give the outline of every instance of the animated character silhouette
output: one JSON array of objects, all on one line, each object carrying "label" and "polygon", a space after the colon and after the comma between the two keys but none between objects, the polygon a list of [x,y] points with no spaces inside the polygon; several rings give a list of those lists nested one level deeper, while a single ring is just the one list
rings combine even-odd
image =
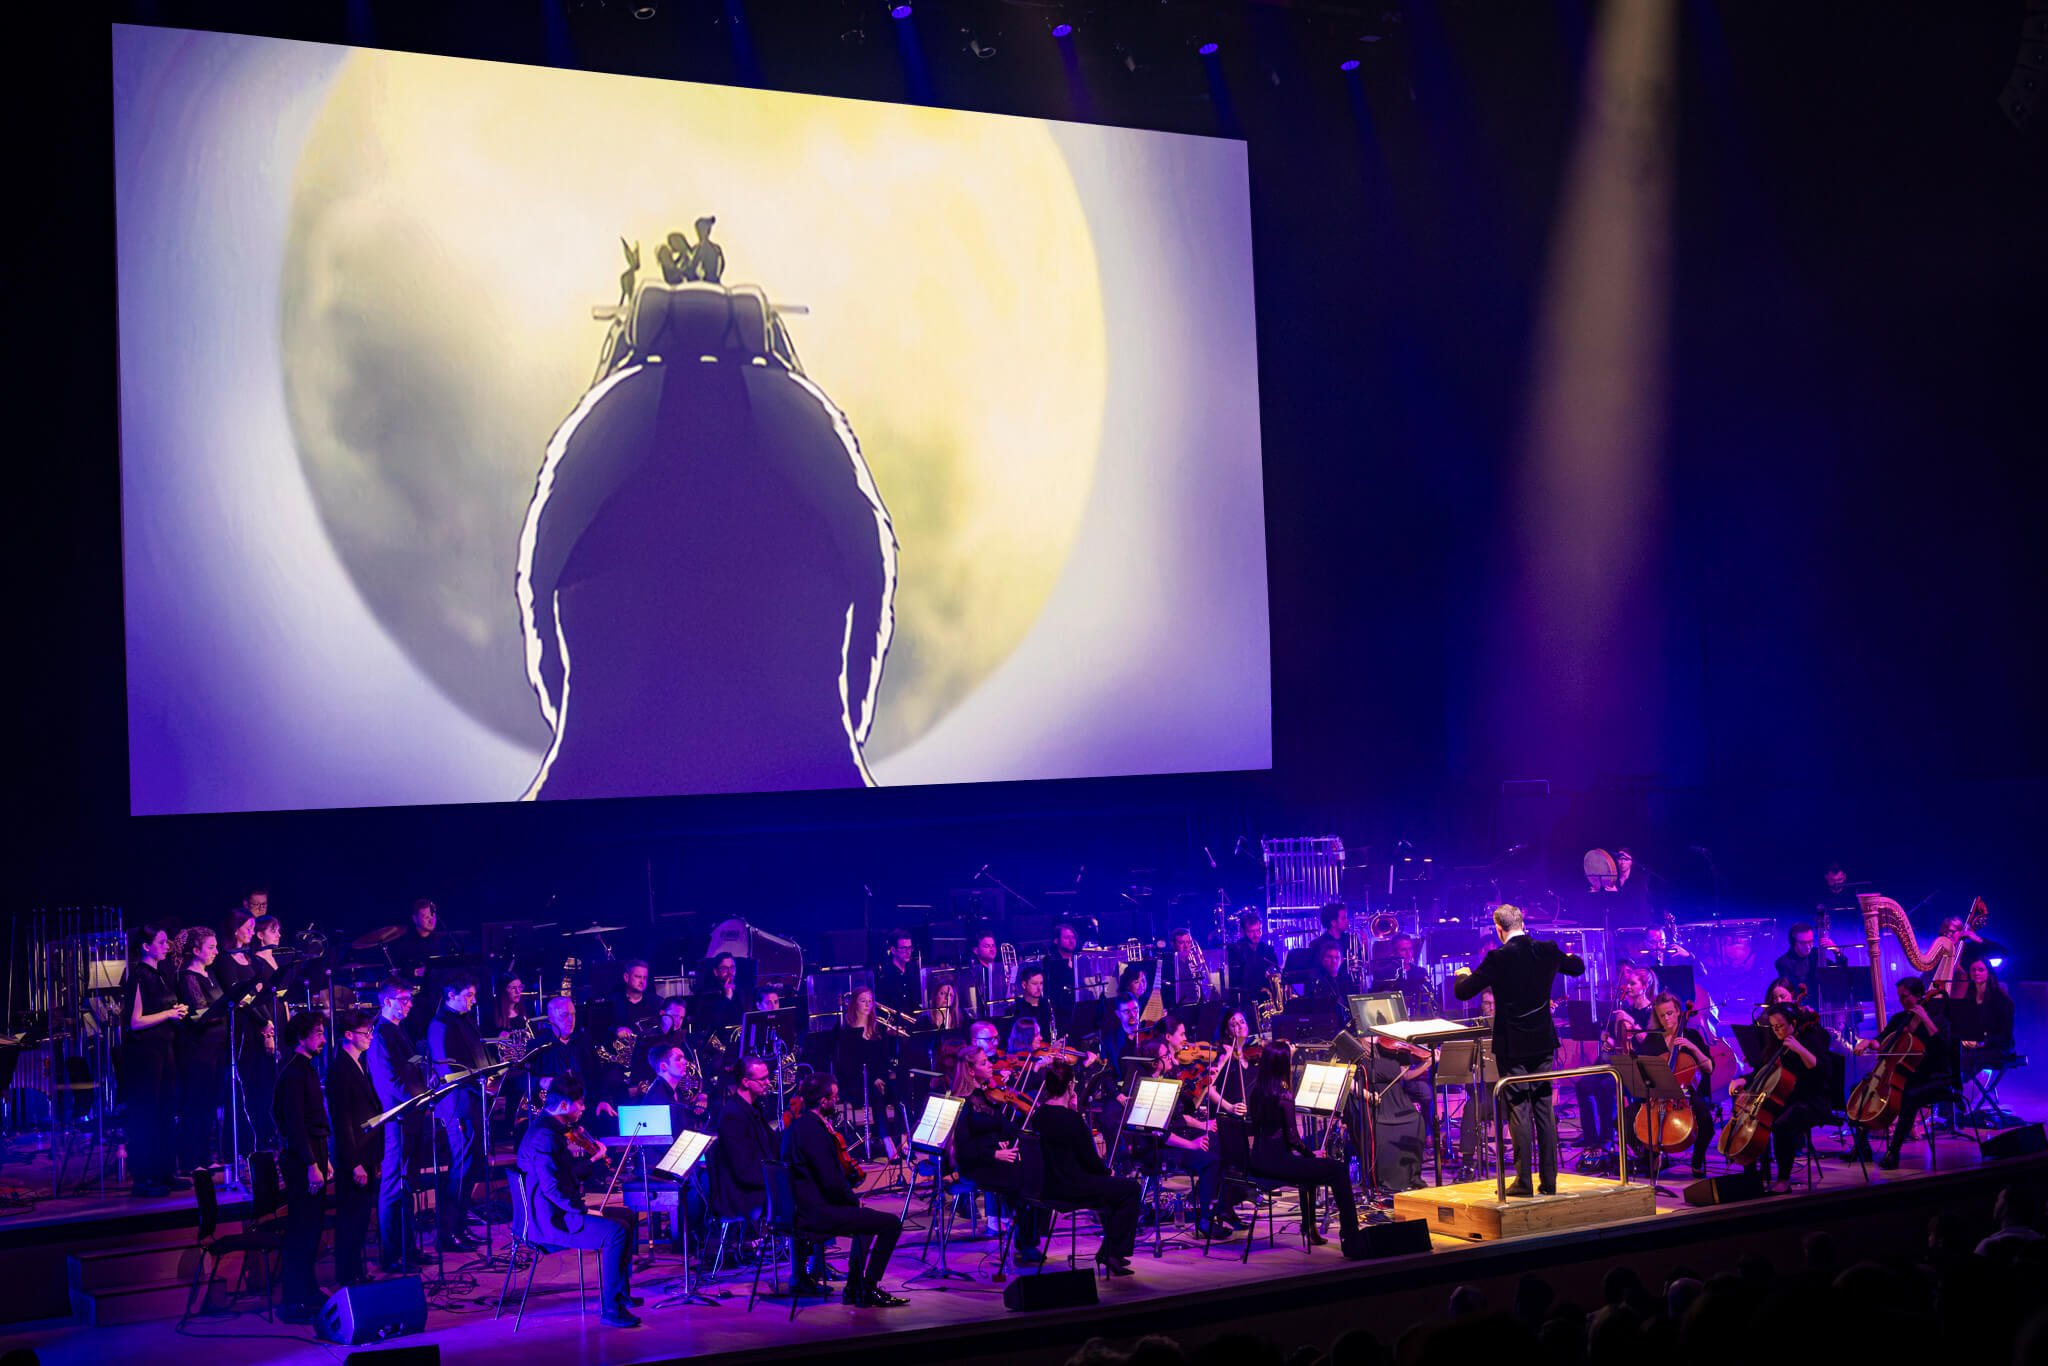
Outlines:
[{"label": "animated character silhouette", "polygon": [[[522,534],[517,585],[530,679],[555,738],[526,796],[552,798],[858,786],[871,783],[863,757],[892,630],[897,548],[889,518],[845,416],[804,372],[777,311],[758,288],[705,281],[639,284],[626,308],[593,310],[614,320],[597,380],[551,439]],[[709,241],[705,218],[691,264],[723,275],[723,251]]]},{"label": "animated character silhouette", "polygon": [[[685,233],[678,231],[670,232],[655,254],[667,284],[674,285],[695,281],[721,283],[725,262],[722,247],[710,239],[710,230],[715,224],[715,217],[708,216],[697,219],[695,225],[699,240],[693,248]],[[638,267],[637,247],[628,252],[633,266]]]}]

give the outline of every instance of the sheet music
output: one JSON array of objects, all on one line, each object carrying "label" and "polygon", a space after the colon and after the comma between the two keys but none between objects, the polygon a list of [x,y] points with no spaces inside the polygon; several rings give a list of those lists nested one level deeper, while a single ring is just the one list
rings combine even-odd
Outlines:
[{"label": "sheet music", "polygon": [[1380,1035],[1412,1042],[1423,1041],[1442,1036],[1466,1035],[1475,1037],[1486,1032],[1486,1027],[1469,1021],[1455,1021],[1438,1019],[1401,1021],[1372,1025],[1372,1031]]},{"label": "sheet music", "polygon": [[675,1137],[674,1142],[654,1165],[655,1169],[674,1179],[682,1180],[713,1141],[716,1136],[695,1131],[686,1131]]},{"label": "sheet music", "polygon": [[1170,1122],[1181,1088],[1180,1080],[1167,1078],[1144,1078],[1138,1082],[1128,1121],[1132,1127],[1153,1131],[1164,1130]]},{"label": "sheet music", "polygon": [[1351,1072],[1350,1068],[1339,1064],[1319,1063],[1307,1063],[1304,1068],[1296,1093],[1295,1102],[1297,1109],[1323,1113],[1334,1113],[1341,1105],[1343,1092]]},{"label": "sheet music", "polygon": [[912,1144],[918,1147],[935,1149],[943,1146],[956,1122],[963,1101],[952,1097],[934,1095],[928,1098],[911,1139]]}]

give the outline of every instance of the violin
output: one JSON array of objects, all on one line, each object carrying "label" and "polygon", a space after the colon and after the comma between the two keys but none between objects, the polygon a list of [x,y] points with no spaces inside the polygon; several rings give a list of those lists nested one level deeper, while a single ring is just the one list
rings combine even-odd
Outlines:
[{"label": "violin", "polygon": [[593,1161],[607,1160],[607,1153],[602,1142],[588,1133],[582,1126],[579,1125],[564,1131],[565,1142],[573,1156]]},{"label": "violin", "polygon": [[1020,1092],[1006,1087],[991,1086],[981,1088],[981,1093],[991,1102],[999,1106],[1008,1106],[1024,1116],[1030,1116],[1033,1107],[1031,1100]]},{"label": "violin", "polygon": [[[857,1189],[865,1174],[859,1163],[852,1158],[844,1137],[830,1121],[826,1120],[823,1125],[834,1142],[839,1169],[849,1185]],[[791,1100],[784,1116],[784,1128],[794,1125],[804,1111],[803,1100],[799,1097]]]},{"label": "violin", "polygon": [[1212,1065],[1218,1060],[1219,1050],[1215,1044],[1203,1042],[1186,1045],[1178,1050],[1175,1055],[1175,1062],[1184,1067],[1197,1065],[1208,1066]]}]

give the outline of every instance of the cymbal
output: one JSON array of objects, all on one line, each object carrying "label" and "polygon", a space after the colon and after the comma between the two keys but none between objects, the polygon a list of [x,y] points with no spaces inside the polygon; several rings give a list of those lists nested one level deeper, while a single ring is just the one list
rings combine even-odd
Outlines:
[{"label": "cymbal", "polygon": [[405,932],[400,926],[386,926],[367,932],[351,942],[351,949],[367,951],[402,938]]},{"label": "cymbal", "polygon": [[567,932],[570,936],[582,936],[624,932],[625,926],[609,926],[593,925],[586,928]]}]

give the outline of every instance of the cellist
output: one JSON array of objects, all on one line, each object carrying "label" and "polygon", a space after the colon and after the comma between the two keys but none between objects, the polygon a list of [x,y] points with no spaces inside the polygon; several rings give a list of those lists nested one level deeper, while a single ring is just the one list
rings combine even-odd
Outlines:
[{"label": "cellist", "polygon": [[[1789,1193],[1791,1173],[1806,1144],[1808,1131],[1828,1115],[1826,1062],[1830,1053],[1830,1039],[1815,1013],[1780,1002],[1767,1007],[1766,1018],[1780,1049],[1779,1064],[1794,1076],[1795,1084],[1790,1101],[1774,1121],[1770,1129],[1771,1155],[1775,1162],[1776,1178],[1768,1185],[1772,1193]],[[1731,1097],[1739,1097],[1753,1078],[1739,1078],[1730,1085]]]},{"label": "cellist", "polygon": [[[1916,977],[1898,980],[1896,992],[1900,1008],[1876,1040],[1857,1040],[1856,1053],[1897,1054],[1909,1032],[1918,1036],[1926,1048],[1904,1089],[1898,1112],[1889,1134],[1886,1151],[1875,1164],[1888,1171],[1899,1167],[1901,1148],[1922,1108],[1950,1090],[1949,1054],[1954,1042],[1942,1026],[1946,1023],[1943,995],[1929,993]],[[1857,1141],[1858,1150],[1868,1149],[1867,1131],[1860,1131]]]},{"label": "cellist", "polygon": [[[1638,1037],[1633,1050],[1640,1057],[1663,1057],[1675,1072],[1683,1071],[1686,1063],[1697,1069],[1689,1084],[1693,1124],[1691,1174],[1695,1179],[1703,1176],[1713,1125],[1713,1113],[1709,1102],[1714,1067],[1704,1035],[1685,1022],[1686,1009],[1673,993],[1660,993],[1652,1003],[1652,1028]],[[1633,1132],[1636,1113],[1644,1103],[1637,1100],[1631,1104],[1626,1127]]]}]

